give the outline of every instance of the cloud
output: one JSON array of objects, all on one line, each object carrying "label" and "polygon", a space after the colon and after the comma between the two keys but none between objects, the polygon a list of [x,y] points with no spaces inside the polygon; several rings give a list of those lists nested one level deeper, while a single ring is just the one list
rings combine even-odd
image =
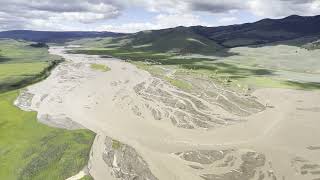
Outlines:
[{"label": "cloud", "polygon": [[234,23],[239,19],[236,17],[224,17],[220,19],[219,20],[219,24],[221,25],[225,25],[233,23]]},{"label": "cloud", "polygon": [[76,0],[72,1],[58,0],[31,0],[33,1],[25,0],[0,0],[0,24],[1,29],[17,29],[35,26],[31,29],[44,29],[45,27],[50,28],[48,25],[53,24],[52,28],[55,29],[55,26],[59,26],[68,22],[89,23],[95,23],[100,20],[105,20],[115,18],[121,15],[123,8],[121,5],[117,4],[110,0],[103,1],[99,0]]},{"label": "cloud", "polygon": [[[197,25],[222,25],[239,22],[241,18],[237,18],[233,12],[240,12],[250,14],[258,19],[263,18],[275,18],[282,17],[294,14],[303,15],[315,15],[320,14],[320,0],[222,0],[127,0],[30,0],[0,0],[0,30],[17,29],[56,30],[104,30],[103,27],[107,30],[115,30],[123,32],[134,32],[140,30],[172,27],[182,25],[186,26]],[[146,22],[137,21],[132,23],[130,19],[125,20],[126,23],[117,24],[115,20],[109,23],[111,19],[115,19],[126,13],[126,17],[130,17],[130,9],[135,8],[141,9],[143,15],[151,12],[153,17],[148,17]],[[221,19],[213,20],[209,20],[212,15]]]},{"label": "cloud", "polygon": [[180,26],[195,26],[200,24],[202,25],[209,26],[211,25],[207,23],[200,20],[200,17],[192,14],[159,14],[153,19],[149,22],[137,23],[133,22],[120,25],[103,25],[97,28],[96,30],[103,30],[117,32],[122,32],[129,33],[141,31],[146,30],[153,30],[157,29],[170,28]]},{"label": "cloud", "polygon": [[[123,6],[132,6],[132,5],[144,7],[147,10],[152,12],[169,13],[177,13],[204,12],[208,12],[213,14],[222,13],[228,13],[234,11],[247,11],[259,15],[263,15],[271,17],[275,17],[295,14],[305,15],[309,15],[320,14],[320,9],[314,4],[319,4],[319,0],[254,0],[223,0],[225,1],[217,0],[124,0],[120,1]],[[275,8],[276,12],[272,12],[273,8]]]},{"label": "cloud", "polygon": [[319,4],[319,0],[267,0],[269,1],[261,0],[253,0],[249,2],[249,9],[255,14],[262,17],[282,17],[294,14],[301,15],[316,15],[320,13],[320,7],[315,5]]},{"label": "cloud", "polygon": [[151,11],[162,12],[176,13],[187,12],[206,12],[214,14],[220,13],[225,14],[229,13],[233,11],[247,11],[254,14],[265,17],[273,17],[286,16],[294,14],[303,15],[313,15],[320,14],[319,0],[258,0],[223,0],[225,1],[217,0],[161,0],[163,1],[155,0],[140,0],[139,2]]},{"label": "cloud", "polygon": [[245,1],[234,0],[224,1],[208,0],[205,0],[201,1],[189,1],[189,6],[191,10],[198,11],[203,11],[213,13],[224,13],[229,12],[233,10],[239,10],[244,9],[246,8],[246,4]]},{"label": "cloud", "polygon": [[[111,25],[99,27],[100,30],[103,27],[107,30],[122,32],[134,32],[144,30],[167,28],[183,25],[186,26],[200,25],[209,26],[214,26],[227,25],[236,23],[241,20],[235,16],[235,12],[243,11],[252,14],[261,18],[278,18],[294,14],[303,15],[315,15],[320,13],[320,0],[240,0],[227,0],[223,1],[219,0],[161,0],[130,0],[126,2],[122,0],[123,6],[126,6],[135,4],[146,9],[147,11],[159,13],[157,17],[147,22],[139,23],[132,22],[119,25],[121,26]],[[200,19],[203,19],[196,13],[210,13],[202,15],[205,16],[212,15],[218,17],[216,21],[206,22]]]}]

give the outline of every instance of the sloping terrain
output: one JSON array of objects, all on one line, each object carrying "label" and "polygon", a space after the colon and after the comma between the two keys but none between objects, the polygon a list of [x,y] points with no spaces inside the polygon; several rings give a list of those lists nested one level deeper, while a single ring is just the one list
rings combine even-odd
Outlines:
[{"label": "sloping terrain", "polygon": [[129,39],[128,43],[123,46],[123,48],[133,48],[139,50],[144,50],[158,52],[166,52],[187,53],[196,53],[205,54],[214,52],[218,51],[223,48],[217,44],[213,41],[203,36],[193,32],[189,28],[183,27],[178,27],[176,28],[168,29],[152,31],[144,31],[125,37]]},{"label": "sloping terrain", "polygon": [[274,43],[285,45],[292,45],[300,47],[309,43],[314,42],[311,47],[316,47],[316,41],[320,39],[320,16],[307,17],[297,16],[290,16],[282,19],[264,19],[258,22],[236,25],[216,27],[205,27],[201,26],[187,27],[178,27],[174,28],[139,32],[134,34],[130,34],[110,39],[95,39],[96,43],[91,42],[91,46],[95,44],[102,48],[104,47],[113,48],[120,48],[128,50],[141,51],[149,51],[161,53],[198,54],[218,54],[234,47],[254,45],[258,45],[262,46]]},{"label": "sloping terrain", "polygon": [[306,17],[294,15],[281,19],[264,19],[257,22],[238,25],[225,26],[219,27],[191,27],[194,31],[212,40],[213,40],[226,47],[233,47],[264,44],[273,42],[290,40],[305,37],[313,36],[319,39],[320,31],[320,16],[314,16]]},{"label": "sloping terrain", "polygon": [[[64,32],[37,31],[17,30],[0,32],[0,38],[4,38],[21,39],[31,41],[41,42],[62,43],[70,41],[79,40],[86,38],[96,38],[97,41],[104,41],[103,38],[115,37],[108,41],[108,47],[120,47],[126,49],[132,49],[144,51],[163,52],[189,53],[202,54],[213,54],[226,48],[253,45],[260,45],[278,42],[281,44],[288,44],[290,40],[299,40],[293,43],[299,46],[318,40],[320,36],[320,16],[314,16],[306,17],[294,15],[281,19],[264,19],[258,22],[235,25],[216,27],[205,27],[201,26],[187,27],[179,27],[159,30],[145,31],[132,34],[127,34],[107,32],[80,32],[76,31]],[[99,42],[102,47],[103,43]]]},{"label": "sloping terrain", "polygon": [[[138,63],[142,68],[149,69],[154,73],[156,68],[149,68],[158,66],[166,71],[174,69],[183,76],[189,76],[183,71],[207,75],[216,80],[223,81],[227,81],[231,86],[242,89],[254,89],[257,87],[275,87],[317,89],[320,87],[319,80],[319,67],[316,57],[320,55],[317,47],[320,29],[320,16],[307,17],[295,16],[291,16],[281,19],[267,19],[252,23],[221,27],[180,27],[168,29],[149,31],[145,31],[134,34],[113,38],[107,38],[85,39],[79,41],[69,42],[73,45],[78,45],[83,46],[73,51],[73,53],[80,53],[105,56],[111,56]],[[183,79],[182,80],[175,76],[165,79],[176,85],[187,87]],[[250,47],[239,47],[237,46],[253,45]]]}]

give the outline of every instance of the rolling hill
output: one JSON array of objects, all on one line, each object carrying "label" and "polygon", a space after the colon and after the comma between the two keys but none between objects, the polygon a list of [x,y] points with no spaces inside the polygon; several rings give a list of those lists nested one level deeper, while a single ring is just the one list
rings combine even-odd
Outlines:
[{"label": "rolling hill", "polygon": [[301,16],[294,15],[281,19],[264,19],[260,21],[254,23],[250,23],[238,25],[225,26],[217,27],[200,27],[202,26],[190,27],[194,32],[215,41],[224,46],[229,47],[233,47],[262,44],[295,39],[303,37],[308,37],[310,36],[318,38],[320,35],[320,16]]},{"label": "rolling hill", "polygon": [[38,31],[17,30],[0,32],[0,38],[21,39],[29,41],[52,43],[60,43],[87,38],[91,39],[91,42],[95,42],[101,47],[113,47],[130,50],[139,51],[148,51],[164,53],[171,52],[183,54],[189,53],[200,54],[213,54],[229,48],[242,46],[261,45],[272,43],[286,44],[290,43],[297,46],[302,46],[312,42],[317,42],[320,38],[320,16],[301,16],[294,15],[281,19],[264,19],[257,22],[235,25],[215,27],[194,26],[192,27],[179,27],[166,29],[146,31],[130,34],[126,34],[107,32],[88,32],[84,31],[62,32]]},{"label": "rolling hill", "polygon": [[212,54],[227,48],[256,45],[262,45],[272,43],[288,44],[300,46],[316,41],[320,38],[320,16],[305,17],[294,15],[281,19],[264,19],[258,22],[235,25],[216,27],[205,27],[201,26],[185,27],[180,27],[165,29],[139,32],[134,34],[129,34],[114,38],[106,43],[105,46],[112,47],[145,51],[162,52],[174,52],[183,54],[187,53],[208,54]]},{"label": "rolling hill", "polygon": [[136,49],[148,50],[152,51],[161,52],[167,52],[190,53],[208,53],[217,51],[223,48],[215,42],[216,41],[211,40],[206,37],[196,33],[189,28],[185,27],[178,27],[176,28],[166,29],[162,30],[150,31],[145,31],[129,36],[130,42],[125,46],[132,47]]}]

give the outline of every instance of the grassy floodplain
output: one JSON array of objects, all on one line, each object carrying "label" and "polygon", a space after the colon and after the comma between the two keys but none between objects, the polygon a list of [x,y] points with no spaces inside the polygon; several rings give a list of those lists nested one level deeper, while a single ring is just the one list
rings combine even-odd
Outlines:
[{"label": "grassy floodplain", "polygon": [[[163,78],[176,87],[187,90],[190,89],[190,85],[174,77],[167,77],[165,71],[162,69],[174,69],[175,71],[174,75],[178,74],[181,76],[186,75],[201,76],[205,76],[215,81],[229,86],[235,89],[260,88],[280,88],[303,89],[311,90],[314,89],[320,89],[320,83],[312,82],[304,82],[294,81],[278,78],[275,73],[280,70],[267,65],[262,66],[258,66],[259,61],[257,59],[255,63],[249,63],[253,56],[251,55],[241,54],[237,48],[235,52],[241,55],[228,56],[226,57],[213,56],[209,58],[210,56],[185,58],[173,53],[161,53],[150,51],[140,51],[130,48],[127,49],[123,48],[85,48],[70,51],[68,52],[73,53],[96,55],[108,55],[129,61],[140,68],[148,71],[152,74]],[[248,63],[241,64],[235,60],[239,59],[243,61],[240,62],[246,61],[246,56],[251,58],[248,58]],[[296,55],[296,47],[294,49],[288,52],[294,51],[293,55]],[[258,53],[255,57],[260,57]],[[249,51],[246,48],[245,53]],[[290,59],[289,54],[287,58]],[[258,48],[257,52],[260,52]]]},{"label": "grassy floodplain", "polygon": [[13,91],[0,94],[0,130],[0,175],[1,179],[65,179],[75,174],[85,166],[88,160],[90,148],[94,137],[93,133],[88,130],[81,130],[71,131],[53,128],[47,126],[37,122],[36,113],[34,112],[25,112],[19,109],[12,104],[18,95],[18,91]]},{"label": "grassy floodplain", "polygon": [[61,57],[50,55],[46,47],[39,48],[35,48],[30,46],[31,42],[20,41],[5,39],[0,39],[0,93],[9,90],[13,90],[38,81],[44,78],[49,75],[51,69],[55,67],[58,63],[62,61]]},{"label": "grassy floodplain", "polygon": [[90,149],[94,139],[94,133],[88,130],[75,130],[71,131],[49,127],[38,122],[36,116],[36,112],[24,112],[12,104],[19,94],[19,88],[40,80],[49,75],[50,71],[61,59],[60,57],[49,55],[47,48],[37,48],[31,47],[29,42],[9,40],[0,40],[0,88],[1,86],[0,100],[0,179],[12,180],[19,179],[41,179],[63,180],[78,173],[87,163],[89,156]]}]

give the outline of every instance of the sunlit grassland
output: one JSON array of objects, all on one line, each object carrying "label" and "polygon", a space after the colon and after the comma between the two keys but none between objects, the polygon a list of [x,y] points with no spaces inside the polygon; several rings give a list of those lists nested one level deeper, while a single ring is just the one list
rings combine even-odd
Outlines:
[{"label": "sunlit grassland", "polygon": [[67,51],[70,53],[80,54],[97,55],[109,55],[126,60],[140,61],[141,60],[151,60],[156,61],[161,59],[165,59],[171,57],[172,55],[168,53],[169,54],[162,53],[146,52],[131,50],[127,49],[107,48],[103,49],[100,48],[96,49],[80,49]]},{"label": "sunlit grassland", "polygon": [[252,87],[267,88],[285,88],[292,89],[309,90],[313,90],[320,89],[320,83],[312,82],[301,82],[285,80],[278,79],[265,77],[247,77],[249,78],[239,80],[239,83],[245,84]]},{"label": "sunlit grassland", "polygon": [[49,64],[45,62],[36,62],[32,63],[6,63],[0,64],[0,84],[9,83],[9,82],[12,83],[17,82],[25,78],[32,77],[37,75],[41,73],[44,69],[48,67]]},{"label": "sunlit grassland", "polygon": [[50,55],[49,54],[47,48],[43,47],[44,48],[35,48],[30,46],[30,42],[11,40],[4,39],[0,39],[0,63],[4,63],[4,62],[8,63],[12,63],[33,62],[35,61],[40,62],[46,62],[54,60],[59,58],[58,56]]},{"label": "sunlit grassland", "polygon": [[[81,49],[70,51],[70,53],[74,53],[96,55],[108,55],[129,61],[138,67],[147,71],[154,75],[159,76],[166,80],[173,85],[183,89],[189,89],[188,83],[184,83],[177,79],[170,77],[166,77],[164,71],[161,67],[165,68],[169,67],[172,69],[173,65],[176,70],[186,71],[191,72],[196,75],[203,75],[222,83],[228,82],[227,84],[232,87],[245,89],[250,88],[281,88],[302,89],[311,90],[320,88],[318,83],[311,82],[295,81],[285,80],[277,77],[275,73],[278,68],[270,68],[273,66],[267,66],[261,67],[254,63],[245,63],[241,64],[227,59],[231,59],[227,57],[225,62],[223,57],[218,58],[219,60],[204,58],[179,58],[176,54],[168,53],[156,53],[149,51],[142,52],[137,50],[129,49],[100,49],[93,49]],[[253,55],[248,55],[251,59]],[[245,57],[241,57],[241,59],[245,59]]]},{"label": "sunlit grassland", "polygon": [[78,130],[72,131],[54,128],[49,127],[38,122],[37,123],[36,112],[24,112],[12,104],[19,94],[17,89],[31,84],[41,80],[47,77],[52,69],[62,60],[61,57],[49,55],[47,48],[35,48],[30,46],[30,42],[7,40],[0,40],[0,179],[10,180],[23,179],[46,179],[63,180],[78,173],[88,163],[89,153],[95,134],[88,130]]},{"label": "sunlit grassland", "polygon": [[259,67],[276,70],[282,70],[298,72],[303,72],[320,73],[320,64],[318,60],[320,55],[320,50],[309,50],[302,48],[293,46],[283,45],[268,45],[270,46],[258,47],[245,47],[233,48],[229,51],[238,55],[219,59],[219,61],[224,62],[241,65],[245,65],[255,67]]},{"label": "sunlit grassland", "polygon": [[79,130],[71,131],[53,128],[49,127],[38,122],[37,121],[35,112],[26,112],[21,110],[13,105],[13,102],[18,95],[18,91],[12,91],[10,92],[0,94],[0,168],[0,179],[4,179],[8,180],[13,179],[53,179],[60,180],[65,179],[78,173],[87,163],[91,146],[95,135],[89,130]]},{"label": "sunlit grassland", "polygon": [[155,76],[158,76],[159,77],[164,75],[165,73],[164,69],[160,68],[159,66],[153,65],[152,64],[140,61],[131,61],[132,65],[133,64],[140,69],[142,69],[149,72],[151,74]]},{"label": "sunlit grassland", "polygon": [[0,92],[11,90],[22,87],[31,83],[36,82],[44,78],[49,74],[51,69],[55,67],[58,63],[62,61],[61,57],[50,55],[47,48],[35,48],[30,46],[30,42],[10,40],[0,40]]},{"label": "sunlit grassland", "polygon": [[301,82],[282,79],[274,75],[274,70],[263,69],[259,68],[226,63],[222,63],[217,63],[205,64],[191,65],[181,65],[182,68],[179,70],[185,73],[203,76],[210,78],[221,83],[222,84],[226,84],[236,89],[259,88],[281,88],[296,89],[311,90],[320,89],[320,83],[312,82]]},{"label": "sunlit grassland", "polygon": [[61,62],[61,60],[55,60],[47,63],[45,62],[36,62],[36,61],[32,63],[31,62],[27,63],[0,63],[0,92],[3,92],[16,89],[21,88],[25,86],[39,81],[45,78],[49,75],[51,70]]}]

